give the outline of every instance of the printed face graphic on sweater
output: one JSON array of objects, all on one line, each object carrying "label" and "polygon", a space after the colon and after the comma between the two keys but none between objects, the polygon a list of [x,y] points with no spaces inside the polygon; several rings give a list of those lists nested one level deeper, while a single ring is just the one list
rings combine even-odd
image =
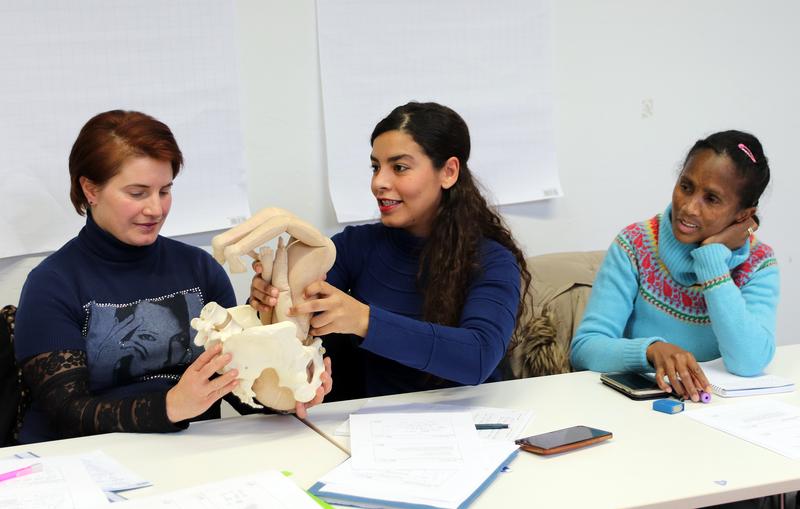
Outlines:
[{"label": "printed face graphic on sweater", "polygon": [[148,376],[166,373],[180,373],[201,351],[192,343],[194,332],[189,326],[190,318],[199,314],[202,304],[199,294],[189,293],[168,296],[160,299],[147,300],[125,305],[100,304],[93,302],[89,304],[89,324],[87,336],[88,363],[94,390],[131,383]]}]

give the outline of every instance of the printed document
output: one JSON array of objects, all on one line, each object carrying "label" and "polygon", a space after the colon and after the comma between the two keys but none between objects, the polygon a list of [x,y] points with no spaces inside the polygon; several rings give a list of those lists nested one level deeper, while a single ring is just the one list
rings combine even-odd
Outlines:
[{"label": "printed document", "polygon": [[474,460],[478,453],[479,440],[470,414],[466,412],[455,413],[419,413],[355,414],[350,416],[352,458],[353,468],[360,469],[390,468],[395,469],[457,469]]},{"label": "printed document", "polygon": [[[508,425],[508,428],[483,430],[478,430],[478,436],[483,439],[488,439],[510,441],[526,436],[525,430],[533,415],[533,411],[501,408],[473,406],[464,406],[452,404],[428,403],[389,404],[379,400],[370,400],[354,414],[379,413],[396,413],[467,412],[471,414],[474,424],[500,423]],[[342,423],[333,433],[338,436],[350,436],[350,424],[348,419]]]},{"label": "printed document", "polygon": [[684,412],[685,416],[795,460],[800,459],[800,408],[781,401],[770,399],[755,399],[727,405],[716,405],[696,410]]}]

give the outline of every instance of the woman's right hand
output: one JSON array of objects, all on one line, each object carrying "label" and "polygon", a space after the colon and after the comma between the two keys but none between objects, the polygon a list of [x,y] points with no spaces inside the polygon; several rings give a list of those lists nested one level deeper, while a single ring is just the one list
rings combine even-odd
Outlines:
[{"label": "woman's right hand", "polygon": [[[661,341],[656,341],[648,346],[646,353],[647,359],[656,369],[655,378],[659,387],[666,392],[671,393],[674,389],[679,395],[690,398],[694,403],[700,400],[699,391],[711,392],[710,384],[695,358],[693,354],[675,345]],[[664,381],[666,376],[670,382]]]},{"label": "woman's right hand", "polygon": [[269,312],[274,308],[277,303],[277,298],[279,293],[278,289],[268,283],[261,277],[262,265],[259,261],[254,261],[252,267],[256,273],[252,280],[251,285],[249,303],[257,312]]},{"label": "woman's right hand", "polygon": [[300,402],[296,402],[295,414],[302,419],[307,418],[307,409],[317,405],[323,402],[324,398],[332,389],[332,375],[331,360],[328,356],[323,359],[324,370],[320,377],[322,384],[316,391],[315,397],[311,401],[304,403]]},{"label": "woman's right hand", "polygon": [[166,401],[166,409],[169,420],[174,423],[195,417],[203,413],[218,400],[232,391],[237,385],[238,370],[234,369],[213,379],[211,377],[229,363],[232,358],[230,353],[221,355],[222,345],[218,344],[211,349],[204,352],[188,367],[176,385],[167,392]]}]

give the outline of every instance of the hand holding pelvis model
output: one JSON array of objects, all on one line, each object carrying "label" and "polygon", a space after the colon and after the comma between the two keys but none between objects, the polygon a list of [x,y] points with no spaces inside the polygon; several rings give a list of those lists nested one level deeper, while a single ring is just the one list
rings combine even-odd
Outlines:
[{"label": "hand holding pelvis model", "polygon": [[[194,342],[208,349],[222,341],[224,352],[231,352],[234,357],[224,370],[238,369],[240,382],[234,392],[243,402],[255,407],[254,396],[262,404],[278,410],[292,410],[296,401],[307,402],[314,398],[323,370],[321,339],[308,336],[311,314],[289,317],[286,312],[294,305],[305,302],[303,291],[308,285],[324,276],[334,263],[336,252],[333,242],[310,225],[282,208],[265,208],[240,225],[212,238],[214,256],[222,265],[227,261],[232,272],[243,272],[247,269],[239,257],[246,254],[261,262],[263,279],[279,290],[278,301],[273,313],[261,313],[260,320],[252,306],[242,306],[226,309],[212,302],[203,307],[200,317],[192,320],[192,327],[198,331]],[[273,259],[273,250],[262,246],[276,237],[279,241]],[[288,243],[283,243],[283,233],[290,234]]]}]

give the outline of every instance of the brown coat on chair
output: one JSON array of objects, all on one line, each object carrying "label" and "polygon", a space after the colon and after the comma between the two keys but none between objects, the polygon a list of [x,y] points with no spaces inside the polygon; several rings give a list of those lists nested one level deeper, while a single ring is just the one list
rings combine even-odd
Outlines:
[{"label": "brown coat on chair", "polygon": [[530,292],[525,302],[525,307],[509,348],[508,361],[511,372],[515,378],[522,378],[571,372],[569,361],[571,339],[580,322],[591,291],[592,284],[606,251],[588,252],[555,253],[531,257],[526,260],[533,279]]}]

